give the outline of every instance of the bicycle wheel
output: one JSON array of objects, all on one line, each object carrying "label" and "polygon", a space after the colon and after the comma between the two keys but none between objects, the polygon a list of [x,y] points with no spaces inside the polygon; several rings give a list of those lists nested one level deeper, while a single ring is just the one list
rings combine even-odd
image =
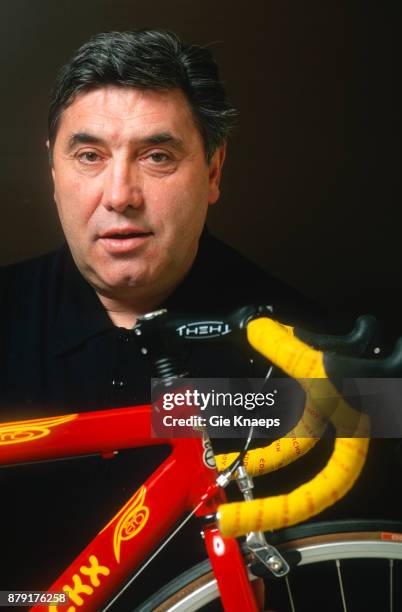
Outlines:
[{"label": "bicycle wheel", "polygon": [[[282,530],[274,534],[268,534],[268,540],[291,560],[296,558],[296,564],[286,579],[267,579],[266,584],[267,607],[278,612],[338,612],[396,612],[402,609],[402,523],[391,521],[364,521],[360,520],[311,523]],[[217,583],[207,559],[180,575],[135,609],[135,612],[191,612],[197,610],[221,610]],[[245,556],[251,579],[262,574],[267,576],[260,564],[251,563],[250,556]]]}]

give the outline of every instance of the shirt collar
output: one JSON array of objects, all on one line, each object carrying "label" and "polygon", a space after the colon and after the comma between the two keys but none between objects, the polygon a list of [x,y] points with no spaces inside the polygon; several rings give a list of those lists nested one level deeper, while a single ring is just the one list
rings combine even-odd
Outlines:
[{"label": "shirt collar", "polygon": [[75,348],[90,338],[113,328],[114,326],[101,303],[94,289],[84,278],[76,266],[68,249],[64,248],[63,269],[57,271],[61,274],[60,297],[53,326],[51,343],[54,354],[63,353]]},{"label": "shirt collar", "polygon": [[161,306],[170,310],[194,312],[194,310],[203,309],[207,300],[207,289],[211,284],[213,277],[214,263],[210,255],[209,235],[206,226],[201,235],[196,256],[194,261],[188,273],[181,282]]}]

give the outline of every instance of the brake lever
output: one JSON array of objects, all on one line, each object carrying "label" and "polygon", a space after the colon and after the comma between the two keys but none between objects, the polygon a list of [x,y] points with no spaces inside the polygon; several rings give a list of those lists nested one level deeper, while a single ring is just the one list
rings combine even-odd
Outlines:
[{"label": "brake lever", "polygon": [[[246,539],[246,545],[254,557],[260,562],[276,577],[283,577],[289,573],[290,568],[286,560],[274,546],[268,543],[263,532],[259,531],[252,531],[247,534]],[[247,472],[246,468],[243,465],[238,467],[236,480],[239,488],[246,502],[254,499],[252,491],[254,487],[252,478]]]}]

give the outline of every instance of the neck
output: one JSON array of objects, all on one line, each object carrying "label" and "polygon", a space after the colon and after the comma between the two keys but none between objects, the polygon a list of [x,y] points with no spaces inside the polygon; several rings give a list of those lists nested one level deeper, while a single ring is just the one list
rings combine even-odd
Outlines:
[{"label": "neck", "polygon": [[157,309],[159,308],[160,304],[164,302],[170,293],[169,291],[163,294],[160,294],[153,299],[149,299],[142,301],[137,300],[133,302],[129,300],[123,300],[111,298],[98,293],[97,294],[110,319],[111,319],[114,325],[128,329],[132,329],[136,323],[139,316]]}]

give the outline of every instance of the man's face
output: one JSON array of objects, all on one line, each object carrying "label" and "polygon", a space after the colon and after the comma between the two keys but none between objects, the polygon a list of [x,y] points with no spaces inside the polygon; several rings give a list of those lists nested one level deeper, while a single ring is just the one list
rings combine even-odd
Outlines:
[{"label": "man's face", "polygon": [[224,156],[223,147],[216,152],[210,164],[206,160],[203,142],[183,93],[179,90],[157,91],[109,86],[79,95],[63,113],[54,146],[52,172],[57,206],[63,229],[78,268],[100,295],[124,300],[162,296],[170,291],[181,281],[193,262],[209,204],[215,203],[219,196],[219,179]]}]

